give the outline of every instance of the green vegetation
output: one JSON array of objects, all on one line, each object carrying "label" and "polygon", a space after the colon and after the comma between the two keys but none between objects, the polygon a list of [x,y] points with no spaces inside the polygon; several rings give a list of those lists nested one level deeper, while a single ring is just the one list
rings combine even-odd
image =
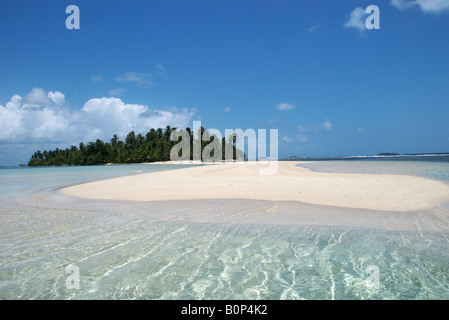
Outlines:
[{"label": "green vegetation", "polygon": [[[170,134],[177,128],[172,128],[168,126],[164,129],[152,129],[144,136],[131,131],[126,137],[125,141],[120,141],[116,134],[109,142],[104,142],[98,138],[95,142],[90,142],[86,144],[80,142],[79,147],[71,146],[71,148],[40,151],[34,153],[28,163],[28,166],[53,166],[76,165],[98,165],[110,163],[118,164],[163,161],[169,161],[171,148],[181,140],[181,138],[177,141],[170,141]],[[232,144],[233,150],[233,159],[240,158],[246,159],[244,152],[236,149],[235,143],[237,139],[231,135],[227,141],[222,137],[222,159],[225,160],[225,144]],[[190,135],[190,158],[192,161],[193,149],[193,133],[189,127],[185,129]],[[215,135],[209,136],[208,132],[201,126],[202,136],[211,137],[217,139]],[[209,141],[201,141],[201,152],[208,143],[209,145]]]}]

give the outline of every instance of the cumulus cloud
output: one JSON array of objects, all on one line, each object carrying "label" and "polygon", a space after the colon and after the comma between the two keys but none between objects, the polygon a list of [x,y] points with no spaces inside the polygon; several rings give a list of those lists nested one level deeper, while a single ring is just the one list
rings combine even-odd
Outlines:
[{"label": "cumulus cloud", "polygon": [[47,95],[48,97],[54,104],[59,105],[64,105],[65,103],[65,96],[61,92],[55,91],[49,91]]},{"label": "cumulus cloud", "polygon": [[348,17],[348,20],[343,25],[347,28],[354,28],[361,32],[365,30],[366,28],[365,22],[366,16],[366,14],[365,9],[361,8],[362,7],[357,7],[352,11]]},{"label": "cumulus cloud", "polygon": [[441,13],[445,11],[449,11],[449,0],[391,0],[391,4],[401,10],[407,9],[418,6],[424,13],[430,13],[437,14]]},{"label": "cumulus cloud", "polygon": [[281,111],[290,110],[295,108],[295,106],[289,103],[286,103],[285,102],[278,104],[276,107],[277,109]]},{"label": "cumulus cloud", "polygon": [[20,143],[25,144],[48,143],[56,143],[75,144],[82,141],[87,142],[98,138],[107,141],[115,134],[124,139],[127,133],[133,130],[137,133],[146,133],[152,128],[162,128],[168,125],[175,127],[187,127],[197,111],[196,109],[182,109],[172,108],[168,110],[157,110],[144,105],[136,104],[128,104],[117,98],[94,98],[87,101],[81,109],[73,110],[67,106],[63,94],[57,91],[45,93],[42,88],[35,88],[23,98],[15,94],[5,106],[0,105],[0,144]]},{"label": "cumulus cloud", "polygon": [[15,142],[15,141],[10,138],[15,137],[22,137],[25,133],[25,129],[21,125],[21,119],[20,110],[22,103],[22,97],[15,95],[11,99],[6,105],[6,107],[0,106],[0,128],[1,126],[0,135],[0,141],[6,140],[12,140],[11,142]]},{"label": "cumulus cloud", "polygon": [[48,95],[49,94],[46,94],[42,88],[33,88],[31,92],[26,95],[25,96],[23,100],[26,107],[30,107],[42,105],[49,105],[51,101]]},{"label": "cumulus cloud", "polygon": [[0,143],[19,143],[27,142],[32,143],[40,141],[51,142],[57,142],[61,141],[62,137],[73,132],[75,128],[70,122],[71,115],[69,110],[65,105],[65,98],[63,94],[57,91],[45,93],[42,88],[35,88],[23,98],[18,95],[14,95],[4,108],[1,104],[0,107],[0,126],[2,129],[0,132]]},{"label": "cumulus cloud", "polygon": [[232,109],[228,106],[226,106],[223,110],[223,112],[230,112],[231,110]]},{"label": "cumulus cloud", "polygon": [[80,115],[83,119],[83,124],[90,128],[95,128],[97,134],[103,137],[110,137],[116,133],[119,137],[123,137],[128,133],[133,130],[137,132],[145,133],[152,128],[162,128],[168,125],[175,127],[184,127],[188,126],[196,111],[195,109],[190,110],[186,109],[157,110],[151,109],[147,106],[136,104],[127,104],[118,98],[96,98],[88,100],[81,110]]}]

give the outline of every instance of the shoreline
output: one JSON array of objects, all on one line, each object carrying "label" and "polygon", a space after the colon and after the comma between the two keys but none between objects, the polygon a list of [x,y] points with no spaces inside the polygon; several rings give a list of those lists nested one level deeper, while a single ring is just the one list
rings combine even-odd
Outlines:
[{"label": "shoreline", "polygon": [[[402,175],[330,173],[316,172],[296,165],[304,161],[279,161],[277,174],[267,176],[259,176],[260,163],[223,163],[207,164],[166,171],[160,171],[97,181],[62,188],[59,192],[67,196],[95,200],[122,200],[139,202],[158,201],[217,199],[237,199],[283,201],[290,201],[347,208],[355,208],[385,211],[402,211],[425,210],[449,202],[449,186],[441,182],[421,177]],[[151,163],[154,164],[176,164],[170,162]]]}]

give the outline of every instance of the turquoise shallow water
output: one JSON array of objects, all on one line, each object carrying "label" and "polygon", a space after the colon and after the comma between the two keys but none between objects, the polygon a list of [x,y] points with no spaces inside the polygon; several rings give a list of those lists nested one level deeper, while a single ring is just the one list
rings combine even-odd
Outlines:
[{"label": "turquoise shallow water", "polygon": [[[237,209],[229,210],[227,202],[182,202],[176,205],[135,205],[123,203],[109,206],[95,205],[76,205],[62,206],[60,201],[50,206],[28,201],[29,197],[69,184],[124,175],[173,168],[169,166],[119,166],[13,169],[0,169],[0,299],[449,299],[449,211],[446,205],[427,212],[415,212],[407,216],[384,213],[388,221],[401,220],[408,222],[389,229],[389,224],[370,223],[372,212],[360,212],[366,219],[353,225],[338,217],[339,223],[329,223],[324,220],[299,220],[296,215],[343,215],[350,210],[313,206],[293,206],[282,216],[283,224],[275,218],[264,219],[272,205],[261,202],[235,201]],[[405,165],[374,162],[367,164],[352,162],[307,164],[321,171],[392,173],[422,175],[448,182],[449,163],[418,162],[404,171]]]},{"label": "turquoise shallow water", "polygon": [[314,171],[329,172],[354,173],[396,174],[421,176],[449,182],[449,157],[447,162],[415,161],[390,161],[386,160],[380,161],[371,160],[357,161],[320,161],[304,163],[299,166],[308,168]]}]

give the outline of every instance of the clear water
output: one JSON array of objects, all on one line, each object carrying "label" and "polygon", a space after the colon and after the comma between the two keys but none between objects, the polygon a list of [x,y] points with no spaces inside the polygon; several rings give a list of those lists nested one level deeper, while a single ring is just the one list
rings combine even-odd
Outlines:
[{"label": "clear water", "polygon": [[[14,169],[0,169],[0,299],[449,299],[449,209],[446,205],[427,212],[381,213],[318,206],[243,200],[136,204],[128,203],[105,203],[59,199],[55,189],[66,185],[111,177],[174,168],[170,166],[114,166]],[[404,171],[405,166],[382,162],[341,162],[337,164],[330,162],[309,164],[322,171],[365,172],[380,172],[423,175],[448,182],[449,164],[420,162]],[[65,269],[72,265],[79,269],[79,289],[70,281],[76,274]],[[52,202],[39,202],[39,195],[54,195]],[[354,224],[353,217],[361,215],[364,219]],[[334,216],[334,220],[320,217]]]},{"label": "clear water", "polygon": [[380,161],[371,160],[357,161],[319,161],[306,163],[302,163],[300,166],[316,171],[323,172],[359,173],[390,174],[412,175],[419,176],[447,181],[449,181],[449,156],[446,161],[442,162],[430,161],[391,161],[386,160]]}]

